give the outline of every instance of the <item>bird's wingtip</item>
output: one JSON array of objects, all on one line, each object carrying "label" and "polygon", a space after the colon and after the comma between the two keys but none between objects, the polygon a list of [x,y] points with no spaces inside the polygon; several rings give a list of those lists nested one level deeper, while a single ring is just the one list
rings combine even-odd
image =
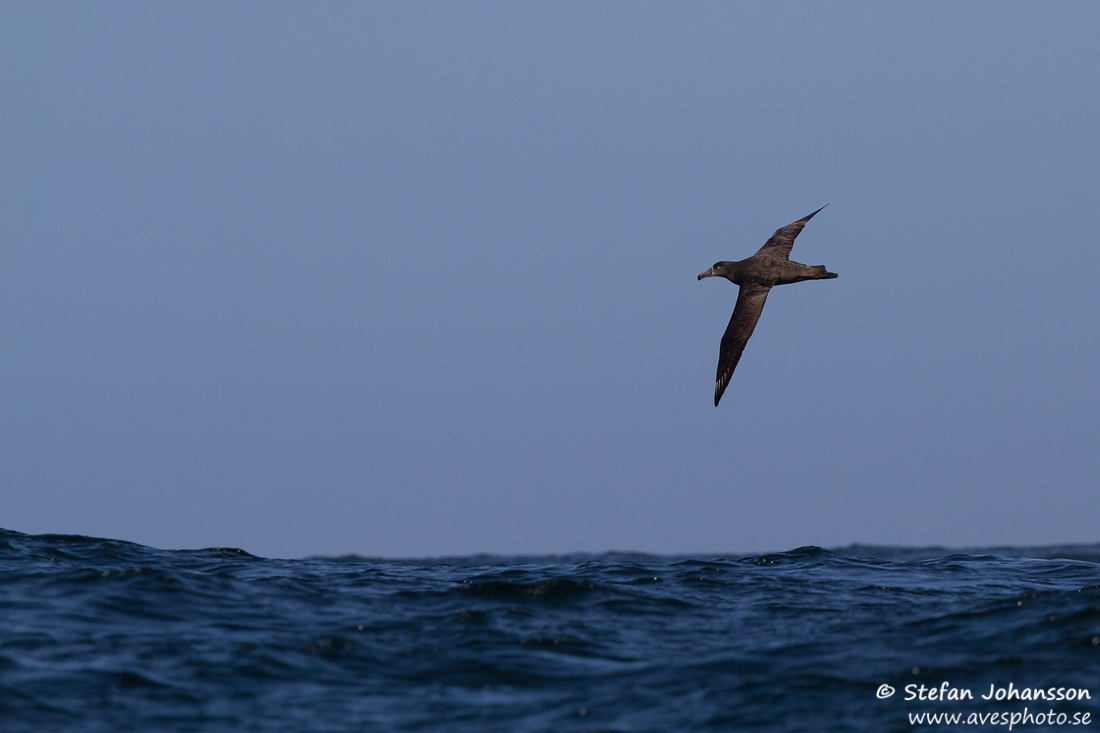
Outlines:
[{"label": "bird's wingtip", "polygon": [[804,217],[802,221],[808,221],[814,216],[822,210],[829,205],[828,203],[821,207],[817,210],[811,213]]}]

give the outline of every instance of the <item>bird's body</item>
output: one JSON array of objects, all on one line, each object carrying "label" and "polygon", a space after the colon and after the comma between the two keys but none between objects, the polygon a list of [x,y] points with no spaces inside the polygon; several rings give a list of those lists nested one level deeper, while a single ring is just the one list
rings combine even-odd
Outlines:
[{"label": "bird's body", "polygon": [[818,209],[805,217],[776,231],[760,250],[751,257],[737,262],[720,261],[707,271],[699,275],[698,279],[715,276],[724,277],[739,286],[738,299],[732,316],[722,340],[714,394],[714,404],[717,406],[757,322],[771,287],[807,280],[836,278],[838,274],[828,272],[825,266],[809,266],[790,260],[789,256],[795,238],[809,220],[822,209]]},{"label": "bird's body", "polygon": [[789,260],[783,260],[773,257],[756,255],[742,261],[729,263],[730,273],[726,278],[738,285],[754,284],[769,287],[812,279],[820,279],[836,275],[827,272],[824,266],[810,266]]}]

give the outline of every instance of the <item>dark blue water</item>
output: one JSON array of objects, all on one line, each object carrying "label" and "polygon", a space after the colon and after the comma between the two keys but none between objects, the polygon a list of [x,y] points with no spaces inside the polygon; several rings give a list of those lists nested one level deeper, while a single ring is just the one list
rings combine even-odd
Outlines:
[{"label": "dark blue water", "polygon": [[[1094,730],[1100,701],[1100,546],[1076,546],[960,552],[861,547],[832,550],[805,547],[776,555],[672,557],[625,554],[554,557],[479,557],[416,561],[340,558],[271,561],[234,549],[166,551],[118,541],[0,531],[0,731],[556,731],[913,730],[909,715],[926,713],[1066,715],[1063,730]],[[981,694],[1011,685],[1016,689],[1088,690],[1086,700],[981,700]],[[905,700],[906,690],[943,688],[972,700]],[[924,727],[931,730],[1009,730],[1008,724],[979,724]],[[1051,725],[1021,718],[1012,730],[1053,729]],[[877,697],[884,683],[896,690],[890,698]]]}]

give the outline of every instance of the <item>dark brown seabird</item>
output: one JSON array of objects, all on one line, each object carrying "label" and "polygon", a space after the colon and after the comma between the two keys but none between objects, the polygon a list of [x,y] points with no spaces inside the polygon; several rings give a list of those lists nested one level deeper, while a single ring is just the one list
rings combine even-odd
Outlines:
[{"label": "dark brown seabird", "polygon": [[777,230],[753,256],[737,262],[721,261],[698,276],[699,280],[713,276],[724,277],[739,286],[739,293],[731,319],[722,338],[714,392],[714,404],[717,406],[759,318],[770,289],[774,286],[807,280],[836,278],[838,274],[827,271],[825,265],[811,266],[788,260],[794,240],[805,225],[823,207],[801,219]]}]

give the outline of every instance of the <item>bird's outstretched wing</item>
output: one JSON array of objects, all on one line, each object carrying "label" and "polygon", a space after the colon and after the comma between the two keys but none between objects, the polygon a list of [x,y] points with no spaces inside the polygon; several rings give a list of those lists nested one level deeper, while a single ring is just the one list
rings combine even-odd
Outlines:
[{"label": "bird's outstretched wing", "polygon": [[759,318],[771,287],[759,285],[754,283],[747,283],[740,286],[737,302],[729,323],[721,341],[719,361],[717,371],[714,394],[714,404],[717,406]]},{"label": "bird's outstretched wing", "polygon": [[776,230],[766,243],[757,251],[756,255],[763,255],[785,259],[788,259],[795,239],[805,225],[813,216],[824,208],[819,209],[795,222]]}]

